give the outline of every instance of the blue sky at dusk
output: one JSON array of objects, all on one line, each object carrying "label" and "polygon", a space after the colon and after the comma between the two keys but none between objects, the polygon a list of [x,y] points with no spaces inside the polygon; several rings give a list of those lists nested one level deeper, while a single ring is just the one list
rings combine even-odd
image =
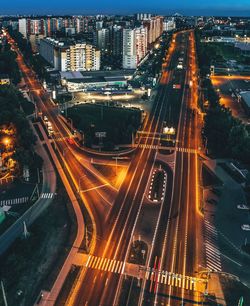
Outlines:
[{"label": "blue sky at dusk", "polygon": [[217,15],[235,15],[250,16],[250,0],[211,0],[207,1],[201,0],[179,0],[175,1],[163,0],[69,0],[23,0],[11,0],[7,1],[2,1],[1,5],[0,14],[27,14],[31,13],[36,14],[80,14],[103,13],[107,13],[128,14],[138,12],[148,12],[166,14],[170,14],[174,12],[178,12],[189,15],[208,15],[212,14]]}]

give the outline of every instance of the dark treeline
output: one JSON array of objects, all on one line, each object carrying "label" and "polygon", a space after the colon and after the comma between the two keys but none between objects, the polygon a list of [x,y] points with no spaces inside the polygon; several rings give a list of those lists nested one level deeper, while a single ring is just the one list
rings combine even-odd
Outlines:
[{"label": "dark treeline", "polygon": [[39,54],[35,54],[33,53],[31,45],[29,41],[23,37],[23,35],[16,30],[13,30],[12,27],[8,27],[8,31],[11,37],[14,39],[23,55],[26,62],[26,63],[30,65],[35,72],[39,77],[41,79],[48,79],[48,75],[46,71],[45,66],[47,63],[43,60]]},{"label": "dark treeline", "polygon": [[11,133],[7,134],[10,139],[11,146],[14,152],[13,158],[18,161],[19,164],[22,168],[22,165],[35,166],[38,160],[34,152],[34,147],[36,139],[29,125],[29,123],[24,112],[23,112],[21,108],[21,104],[24,99],[22,96],[22,94],[17,91],[14,86],[1,86],[0,89],[0,139],[2,140],[6,135],[6,131],[11,131]]},{"label": "dark treeline", "polygon": [[208,55],[209,50],[205,48],[200,42],[200,33],[196,30],[196,40],[198,61],[200,70],[201,83],[204,93],[204,99],[208,101],[208,106],[206,113],[203,131],[204,141],[206,142],[208,151],[213,157],[222,157],[233,158],[246,163],[250,163],[250,127],[245,125],[238,119],[232,116],[231,110],[220,104],[220,97],[213,87],[211,80],[205,76],[210,73],[210,68],[211,60]]}]

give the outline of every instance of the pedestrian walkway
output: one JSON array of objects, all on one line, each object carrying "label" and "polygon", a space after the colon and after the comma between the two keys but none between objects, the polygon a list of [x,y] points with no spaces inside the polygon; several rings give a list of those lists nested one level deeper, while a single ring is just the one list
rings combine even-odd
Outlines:
[{"label": "pedestrian walkway", "polygon": [[23,197],[19,198],[5,200],[2,200],[0,203],[0,207],[8,206],[12,206],[14,205],[27,203],[29,201],[29,197]]},{"label": "pedestrian walkway", "polygon": [[151,149],[156,150],[160,147],[157,145],[152,145],[144,144],[140,144],[139,147],[140,148]]},{"label": "pedestrian walkway", "polygon": [[46,199],[52,199],[54,195],[54,193],[42,193],[41,196],[41,198]]},{"label": "pedestrian walkway", "polygon": [[188,148],[176,147],[176,151],[181,152],[188,153],[192,153],[193,154],[197,153],[197,150],[196,149]]},{"label": "pedestrian walkway", "polygon": [[191,148],[175,147],[166,147],[158,145],[139,144],[139,148],[151,149],[158,150],[156,149],[167,150],[181,152],[185,153],[189,153],[194,154],[198,152],[196,149]]},{"label": "pedestrian walkway", "polygon": [[213,271],[219,272],[222,271],[221,262],[221,257],[220,252],[218,248],[218,233],[215,227],[207,220],[205,220],[205,242],[206,262],[207,268]]},{"label": "pedestrian walkway", "polygon": [[188,290],[197,291],[197,286],[198,282],[203,282],[205,281],[198,278],[193,277],[185,276],[181,274],[177,274],[165,271],[153,271],[153,270],[149,272],[147,270],[145,277],[146,279],[151,281],[152,282],[156,282],[165,285],[169,286],[176,287]]},{"label": "pedestrian walkway", "polygon": [[[197,291],[198,284],[204,284],[204,279],[182,275],[183,274],[177,274],[165,271],[159,271],[152,268],[147,268],[136,265],[132,265],[137,267],[137,272],[138,278],[144,278],[149,281],[159,283],[167,286],[171,286],[181,288],[188,290]],[[92,255],[89,255],[86,259],[85,267],[98,270],[115,273],[129,275],[129,269],[128,272],[126,266],[132,266],[124,261],[119,261],[114,259],[104,258]]]},{"label": "pedestrian walkway", "polygon": [[112,259],[99,257],[91,255],[90,254],[86,263],[86,267],[105,271],[110,272],[122,274],[124,273],[125,263],[125,262]]}]

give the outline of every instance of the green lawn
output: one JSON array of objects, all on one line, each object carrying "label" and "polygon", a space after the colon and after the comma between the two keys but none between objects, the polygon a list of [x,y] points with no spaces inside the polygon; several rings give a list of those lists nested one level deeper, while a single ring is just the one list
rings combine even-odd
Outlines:
[{"label": "green lawn", "polygon": [[68,111],[68,116],[73,119],[74,125],[78,130],[83,130],[85,138],[85,145],[90,146],[93,144],[98,144],[99,139],[95,137],[95,132],[106,132],[106,136],[103,140],[105,146],[112,149],[114,145],[121,144],[127,144],[131,143],[132,135],[141,125],[141,111],[138,109],[130,109],[119,107],[112,107],[94,104],[83,104],[83,105],[71,107]]}]

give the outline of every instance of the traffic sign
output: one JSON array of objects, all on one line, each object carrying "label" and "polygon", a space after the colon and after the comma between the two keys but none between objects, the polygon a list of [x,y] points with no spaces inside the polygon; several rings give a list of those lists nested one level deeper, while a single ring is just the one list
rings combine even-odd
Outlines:
[{"label": "traffic sign", "polygon": [[97,132],[96,131],[95,136],[99,138],[106,137],[106,132]]}]

